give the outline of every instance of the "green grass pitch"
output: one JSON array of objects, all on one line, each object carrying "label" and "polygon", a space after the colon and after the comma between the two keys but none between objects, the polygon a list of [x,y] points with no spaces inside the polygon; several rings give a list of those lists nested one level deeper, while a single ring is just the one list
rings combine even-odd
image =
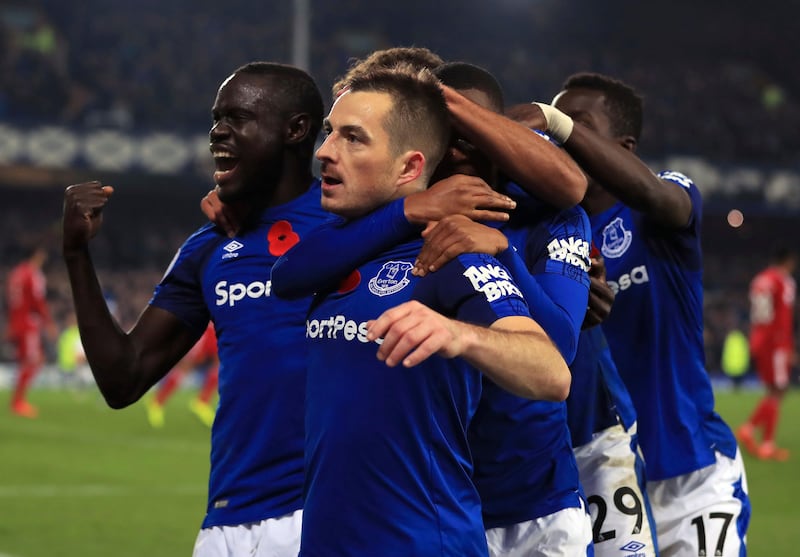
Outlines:
[{"label": "green grass pitch", "polygon": [[166,426],[154,431],[147,422],[142,402],[119,411],[108,409],[95,388],[80,393],[43,390],[32,391],[30,399],[39,408],[40,416],[34,420],[19,418],[7,412],[8,392],[0,393],[0,535],[0,557],[146,557],[190,556],[196,535],[204,514],[209,454],[209,430],[187,410],[189,392],[179,392],[166,404]]},{"label": "green grass pitch", "polygon": [[[165,428],[153,431],[148,424],[141,403],[119,412],[108,409],[94,389],[81,393],[35,390],[30,398],[40,409],[40,418],[33,420],[18,419],[7,412],[8,391],[0,393],[0,557],[189,557],[204,512],[208,463],[208,431],[187,409],[189,393],[182,390],[167,404]],[[793,451],[793,458],[787,463],[760,462],[745,455],[753,513],[748,539],[749,556],[789,557],[800,554],[800,398],[792,391],[785,402],[777,441]],[[734,428],[746,417],[756,403],[758,392],[718,392],[717,409]]]}]

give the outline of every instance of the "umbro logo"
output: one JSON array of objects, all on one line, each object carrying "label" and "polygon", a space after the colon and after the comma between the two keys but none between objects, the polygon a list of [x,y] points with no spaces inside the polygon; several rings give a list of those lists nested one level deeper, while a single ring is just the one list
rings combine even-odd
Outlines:
[{"label": "umbro logo", "polygon": [[646,554],[638,552],[644,548],[646,544],[633,540],[620,547],[620,550],[625,551],[629,553],[627,557],[644,557]]},{"label": "umbro logo", "polygon": [[245,246],[239,242],[235,240],[233,240],[223,247],[223,248],[227,253],[222,256],[222,259],[225,259],[238,257],[239,254],[235,252]]},{"label": "umbro logo", "polygon": [[244,245],[235,240],[229,242],[223,249],[226,251],[230,253],[238,250],[242,248],[243,246]]}]

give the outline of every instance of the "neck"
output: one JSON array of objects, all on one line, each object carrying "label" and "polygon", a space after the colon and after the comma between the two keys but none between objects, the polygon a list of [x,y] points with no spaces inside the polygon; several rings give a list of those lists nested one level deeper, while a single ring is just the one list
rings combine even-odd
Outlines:
[{"label": "neck", "polygon": [[421,177],[416,180],[404,184],[397,189],[395,197],[393,199],[403,198],[415,193],[423,191],[428,188],[428,182]]},{"label": "neck", "polygon": [[229,204],[229,206],[238,217],[238,221],[246,228],[256,222],[265,209],[281,205],[290,202],[306,192],[314,179],[310,169],[310,164],[301,165],[287,165],[282,174],[275,184],[265,188],[257,195]]}]

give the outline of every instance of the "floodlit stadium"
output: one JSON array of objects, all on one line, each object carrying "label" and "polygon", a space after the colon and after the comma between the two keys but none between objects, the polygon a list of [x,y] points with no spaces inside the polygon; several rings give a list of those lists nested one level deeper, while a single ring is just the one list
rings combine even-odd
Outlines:
[{"label": "floodlit stadium", "polygon": [[[702,354],[721,418],[735,431],[759,403],[764,390],[745,341],[751,327],[750,283],[778,246],[795,250],[800,226],[800,75],[790,61],[800,9],[792,3],[768,0],[758,7],[742,2],[571,2],[503,0],[488,3],[446,0],[439,3],[294,0],[290,2],[143,0],[136,2],[86,0],[80,8],[52,0],[32,3],[10,0],[0,4],[0,185],[3,232],[0,260],[3,318],[0,322],[0,436],[0,557],[189,556],[204,518],[208,496],[211,411],[198,405],[195,393],[203,388],[208,361],[188,363],[182,379],[171,383],[155,418],[151,407],[161,383],[123,410],[110,409],[80,353],[70,279],[62,255],[62,213],[66,186],[97,180],[115,190],[104,209],[102,228],[89,244],[104,299],[123,331],[133,328],[185,240],[208,221],[200,202],[215,185],[213,176],[234,167],[209,151],[209,130],[222,118],[211,110],[221,83],[236,69],[251,61],[278,62],[306,70],[321,91],[325,116],[332,110],[331,89],[353,63],[382,48],[424,46],[448,62],[468,62],[490,71],[502,87],[506,107],[534,102],[551,104],[568,76],[578,72],[606,73],[634,87],[643,97],[643,126],[635,153],[653,172],[672,171],[675,184],[688,175],[702,198]],[[752,511],[746,542],[751,555],[795,556],[800,537],[794,526],[800,517],[791,495],[800,492],[795,463],[800,456],[800,404],[796,401],[797,359],[786,361],[786,389],[774,442],[791,453],[788,463],[743,452]],[[43,366],[31,378],[27,398],[36,410],[34,420],[13,411],[18,384],[20,351],[11,317],[12,270],[39,245],[50,255],[42,265],[52,326],[39,329]],[[268,282],[226,285],[224,306],[236,296],[270,297]],[[646,271],[631,269],[611,285],[617,294],[650,280]],[[616,242],[603,256],[627,249],[624,227],[609,227],[612,239],[592,237],[595,248]],[[389,282],[404,268],[394,266],[375,276]],[[354,321],[352,332],[342,316],[341,334],[365,335]],[[234,240],[223,247],[232,261],[242,246]],[[371,284],[376,297],[395,291]],[[314,159],[312,171],[320,177],[321,163]],[[709,555],[717,541],[709,530]],[[219,385],[226,385],[223,358]],[[319,149],[327,134],[315,138]],[[331,336],[338,324],[331,316]]]}]

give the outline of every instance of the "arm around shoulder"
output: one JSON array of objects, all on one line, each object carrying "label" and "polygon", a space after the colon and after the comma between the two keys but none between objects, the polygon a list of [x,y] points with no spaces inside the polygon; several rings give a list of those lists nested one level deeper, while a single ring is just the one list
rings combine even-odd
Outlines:
[{"label": "arm around shoulder", "polygon": [[678,184],[661,178],[650,169],[634,152],[635,142],[632,138],[627,142],[624,137],[620,142],[605,137],[583,125],[578,124],[574,126],[564,146],[587,173],[613,196],[628,206],[647,215],[647,217],[660,225],[672,228],[685,228],[690,221],[692,210],[692,200],[687,190]]}]

